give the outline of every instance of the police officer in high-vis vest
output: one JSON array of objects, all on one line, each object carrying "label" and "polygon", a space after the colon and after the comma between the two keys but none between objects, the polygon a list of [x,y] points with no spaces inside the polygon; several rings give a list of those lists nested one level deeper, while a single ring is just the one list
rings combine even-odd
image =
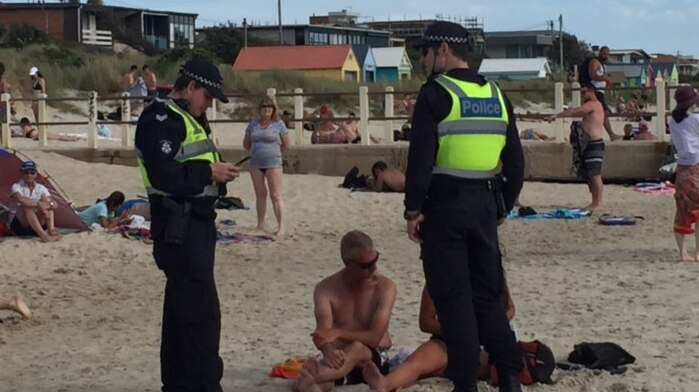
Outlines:
[{"label": "police officer in high-vis vest", "polygon": [[238,177],[240,169],[230,163],[221,162],[219,154],[209,136],[210,130],[205,114],[215,98],[223,102],[229,102],[222,91],[222,78],[218,68],[206,60],[189,60],[181,69],[172,91],[166,99],[157,99],[146,108],[138,120],[135,139],[139,167],[151,205],[153,246],[153,254],[156,262],[167,278],[162,322],[161,367],[162,391],[221,391],[220,381],[223,373],[223,363],[219,356],[220,322],[220,308],[214,277],[214,259],[216,236],[214,204],[219,196],[225,193],[225,184]]},{"label": "police officer in high-vis vest", "polygon": [[522,353],[508,322],[502,301],[503,277],[498,242],[497,227],[511,209],[522,186],[524,161],[511,104],[495,84],[487,81],[468,66],[466,57],[470,47],[466,28],[454,23],[440,21],[429,26],[416,46],[422,50],[421,60],[429,78],[421,88],[414,111],[406,177],[405,215],[409,238],[421,244],[421,256],[428,289],[435,303],[443,337],[447,345],[448,363],[445,373],[454,383],[455,392],[477,392],[476,371],[479,361],[479,344],[483,345],[497,369],[501,391],[522,391],[518,377],[523,364]]}]

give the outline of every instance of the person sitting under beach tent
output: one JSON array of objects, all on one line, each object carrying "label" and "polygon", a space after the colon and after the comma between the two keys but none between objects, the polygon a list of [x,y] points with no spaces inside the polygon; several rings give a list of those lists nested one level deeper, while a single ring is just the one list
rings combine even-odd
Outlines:
[{"label": "person sitting under beach tent", "polygon": [[50,192],[45,186],[36,182],[37,172],[37,164],[33,161],[26,161],[21,164],[20,169],[22,177],[20,181],[12,185],[10,194],[15,203],[13,210],[14,216],[10,228],[16,235],[23,236],[28,236],[39,235],[41,242],[49,242],[56,241],[61,238],[54,224],[54,212],[58,206],[51,198]]},{"label": "person sitting under beach tent", "polygon": [[15,293],[14,295],[1,299],[0,300],[0,310],[9,310],[17,313],[21,315],[24,320],[28,320],[32,318],[32,314],[31,311],[27,305],[24,300],[24,295],[20,293]]},{"label": "person sitting under beach tent", "polygon": [[383,161],[376,161],[372,167],[372,172],[373,178],[368,178],[366,182],[368,188],[376,192],[405,192],[405,177],[404,173],[397,169],[389,166]]},{"label": "person sitting under beach tent", "polygon": [[346,385],[362,383],[362,369],[368,361],[374,362],[385,374],[388,370],[388,350],[392,344],[388,331],[389,321],[396,298],[396,287],[394,282],[382,274],[378,272],[377,265],[380,255],[374,247],[373,241],[367,234],[355,230],[345,234],[341,241],[340,252],[345,268],[318,283],[314,291],[314,311],[316,319],[316,329],[312,334],[313,342],[321,353],[320,358],[307,360],[293,389],[300,392],[330,391],[336,385]]}]

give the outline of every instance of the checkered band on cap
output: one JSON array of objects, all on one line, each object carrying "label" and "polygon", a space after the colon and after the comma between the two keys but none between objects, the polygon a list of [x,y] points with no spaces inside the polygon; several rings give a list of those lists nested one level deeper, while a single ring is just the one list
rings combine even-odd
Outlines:
[{"label": "checkered band on cap", "polygon": [[223,86],[222,82],[216,82],[212,81],[190,71],[183,67],[181,70],[181,73],[200,83],[204,85],[209,86],[215,89],[221,90]]},{"label": "checkered band on cap", "polygon": [[427,35],[423,37],[423,41],[436,42],[444,42],[456,44],[468,44],[469,42],[467,37],[458,37],[438,35]]}]

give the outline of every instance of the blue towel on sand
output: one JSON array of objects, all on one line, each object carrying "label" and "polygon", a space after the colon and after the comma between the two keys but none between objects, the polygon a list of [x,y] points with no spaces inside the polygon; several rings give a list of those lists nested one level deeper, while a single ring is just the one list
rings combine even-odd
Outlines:
[{"label": "blue towel on sand", "polygon": [[539,213],[537,214],[522,216],[515,211],[510,212],[507,218],[537,219],[578,219],[586,217],[590,217],[592,215],[591,211],[583,209],[574,209],[560,208],[552,212]]}]

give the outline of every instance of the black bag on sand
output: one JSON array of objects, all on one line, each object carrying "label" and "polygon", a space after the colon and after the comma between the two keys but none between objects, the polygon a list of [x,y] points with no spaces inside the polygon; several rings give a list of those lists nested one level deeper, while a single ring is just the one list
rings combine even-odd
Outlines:
[{"label": "black bag on sand", "polygon": [[341,186],[344,188],[353,189],[358,189],[367,187],[366,180],[368,176],[364,175],[359,175],[359,169],[354,165],[345,176],[343,182]]},{"label": "black bag on sand", "polygon": [[569,362],[580,364],[591,369],[601,369],[606,370],[613,374],[619,374],[627,371],[625,364],[631,364],[635,362],[635,357],[630,354],[624,349],[617,344],[609,342],[595,343],[584,342],[574,346],[574,350],[569,354],[568,359]]}]

